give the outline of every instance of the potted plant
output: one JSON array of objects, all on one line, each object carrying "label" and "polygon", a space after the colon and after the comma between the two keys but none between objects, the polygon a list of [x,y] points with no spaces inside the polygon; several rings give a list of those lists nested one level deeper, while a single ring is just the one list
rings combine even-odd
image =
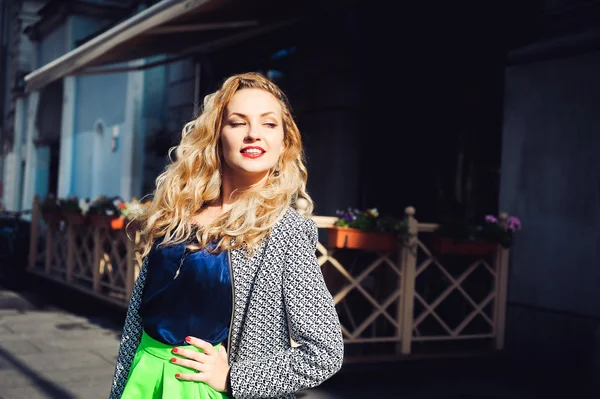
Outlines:
[{"label": "potted plant", "polygon": [[519,219],[513,216],[507,217],[505,222],[491,215],[486,215],[484,224],[479,224],[469,223],[463,219],[453,217],[449,217],[444,220],[436,230],[432,238],[431,246],[434,251],[441,255],[460,255],[483,256],[495,253],[499,245],[505,248],[509,248],[512,245],[513,233],[521,228],[521,223]]},{"label": "potted plant", "polygon": [[343,211],[339,210],[335,213],[338,218],[333,227],[328,228],[328,243],[330,247],[337,248],[346,248],[361,249],[382,252],[392,251],[398,248],[398,246],[403,237],[407,235],[407,224],[405,220],[388,216],[380,216],[377,208],[362,210],[351,208]]},{"label": "potted plant", "polygon": [[501,220],[492,215],[487,215],[485,218],[485,222],[480,236],[493,240],[504,248],[508,249],[512,246],[513,242],[514,233],[521,230],[522,226],[519,218],[515,216],[507,216],[505,221]]},{"label": "potted plant", "polygon": [[137,218],[143,211],[144,207],[150,204],[150,201],[146,201],[145,203],[141,203],[138,199],[134,197],[130,202],[121,202],[119,205],[120,213],[120,217],[123,221],[123,225],[127,226],[130,225],[135,229],[140,229],[141,226],[137,220]]},{"label": "potted plant", "polygon": [[88,217],[91,223],[102,228],[112,228],[113,220],[118,219],[120,215],[120,210],[118,204],[122,201],[117,197],[111,198],[101,195],[98,198],[90,203],[87,212]]},{"label": "potted plant", "polygon": [[42,216],[46,223],[53,226],[57,226],[60,221],[63,220],[63,216],[60,207],[58,199],[51,193],[49,193],[44,200],[40,202],[40,209]]},{"label": "potted plant", "polygon": [[81,225],[86,223],[86,216],[83,212],[80,206],[80,202],[77,196],[72,196],[67,198],[59,200],[61,210],[67,222],[72,225]]}]

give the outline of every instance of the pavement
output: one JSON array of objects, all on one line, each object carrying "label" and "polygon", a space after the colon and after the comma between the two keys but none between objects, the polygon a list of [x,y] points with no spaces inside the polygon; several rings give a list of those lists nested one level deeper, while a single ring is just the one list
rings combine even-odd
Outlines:
[{"label": "pavement", "polygon": [[[32,291],[16,292],[0,288],[0,399],[104,399],[108,397],[118,346],[124,312],[67,292],[65,288],[54,288],[49,291],[43,282]],[[298,394],[300,399],[360,399],[371,398],[394,399],[546,399],[551,398],[572,399],[587,399],[592,397],[560,393],[553,387],[512,372],[511,367],[494,358],[454,359],[429,361],[407,361],[395,363],[348,364],[337,374],[319,387]]]}]

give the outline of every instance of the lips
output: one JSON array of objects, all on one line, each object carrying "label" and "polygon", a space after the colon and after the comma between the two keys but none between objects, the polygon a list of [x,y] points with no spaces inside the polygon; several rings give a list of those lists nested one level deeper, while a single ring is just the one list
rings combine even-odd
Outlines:
[{"label": "lips", "polygon": [[250,158],[257,158],[261,156],[266,152],[263,148],[256,146],[249,146],[244,148],[240,151],[242,155],[242,156]]}]

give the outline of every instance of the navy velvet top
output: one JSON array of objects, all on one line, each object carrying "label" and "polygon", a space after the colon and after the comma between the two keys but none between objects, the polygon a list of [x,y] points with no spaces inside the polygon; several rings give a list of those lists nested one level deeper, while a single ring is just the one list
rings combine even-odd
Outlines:
[{"label": "navy velvet top", "polygon": [[[202,339],[214,345],[226,341],[228,336],[232,305],[231,280],[227,252],[211,253],[205,249],[193,252],[186,249],[186,244],[158,247],[158,239],[148,255],[147,275],[140,308],[144,331],[151,337],[165,344],[176,346],[186,345],[185,337],[192,336]],[[179,275],[175,275],[179,267]]]}]

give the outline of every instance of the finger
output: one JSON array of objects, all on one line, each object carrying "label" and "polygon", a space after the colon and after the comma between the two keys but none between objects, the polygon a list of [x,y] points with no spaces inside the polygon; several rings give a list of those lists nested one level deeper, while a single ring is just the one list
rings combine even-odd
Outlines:
[{"label": "finger", "polygon": [[175,374],[176,379],[188,381],[206,382],[206,377],[204,373],[195,373],[191,374],[187,373],[179,373]]},{"label": "finger", "polygon": [[197,338],[189,336],[185,338],[186,342],[200,349],[202,349],[205,354],[210,356],[215,354],[217,353],[213,345],[205,341],[201,340]]},{"label": "finger", "polygon": [[207,368],[204,364],[199,362],[186,359],[178,358],[172,358],[171,361],[174,364],[188,368],[195,371],[202,372],[206,372]]},{"label": "finger", "polygon": [[172,351],[173,353],[183,357],[197,361],[203,363],[207,361],[206,354],[197,351],[179,348],[174,348]]},{"label": "finger", "polygon": [[219,353],[220,357],[224,359],[228,359],[228,357],[226,349],[221,345],[219,348]]}]

